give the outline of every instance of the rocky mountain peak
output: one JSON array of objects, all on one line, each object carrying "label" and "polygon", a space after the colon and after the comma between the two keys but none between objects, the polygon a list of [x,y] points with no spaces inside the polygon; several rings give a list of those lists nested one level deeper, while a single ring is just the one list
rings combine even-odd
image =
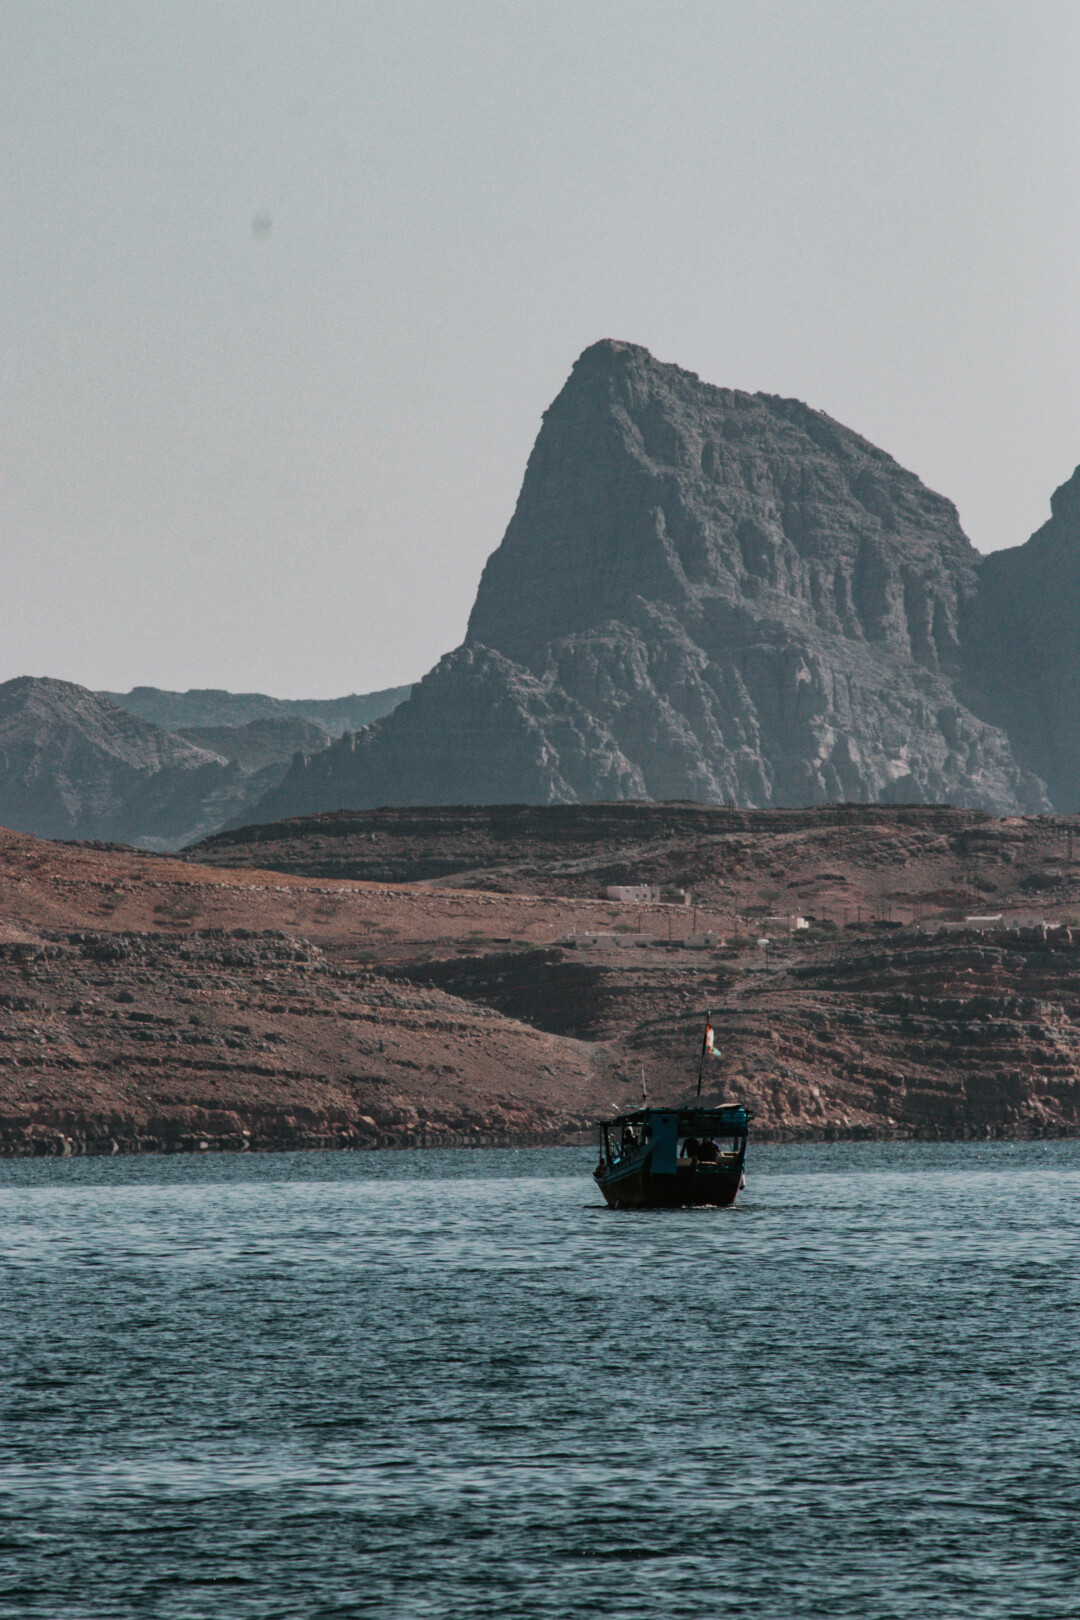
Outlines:
[{"label": "rocky mountain peak", "polygon": [[675,612],[707,647],[729,635],[729,611],[748,602],[805,631],[878,644],[931,670],[956,668],[960,603],[973,589],[977,554],[961,530],[955,508],[868,441],[798,401],[716,387],[634,345],[605,341],[585,351],[543,422],[506,535],[484,570],[466,638],[536,667],[553,640],[616,620],[637,622],[643,601]]},{"label": "rocky mountain peak", "polygon": [[[1033,811],[1080,799],[1080,746],[1060,741],[1059,725],[1080,739],[1080,673],[1056,681],[1076,698],[1039,699],[1050,669],[1077,671],[1080,659],[1080,546],[1075,545],[1076,478],[1057,492],[1050,525],[1023,548],[982,560],[962,531],[954,506],[862,436],[798,400],[714,386],[630,343],[606,340],[585,350],[544,417],[506,533],[484,569],[463,647],[444,658],[394,714],[295,768],[259,808],[260,819],[344,806],[643,798],[780,806],[838,801],[952,803],[998,812]],[[1076,608],[1057,600],[1065,577]]]}]

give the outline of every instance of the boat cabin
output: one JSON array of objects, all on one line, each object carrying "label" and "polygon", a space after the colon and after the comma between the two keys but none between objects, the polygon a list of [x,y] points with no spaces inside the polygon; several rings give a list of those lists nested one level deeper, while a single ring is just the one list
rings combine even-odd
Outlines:
[{"label": "boat cabin", "polygon": [[670,1109],[644,1108],[599,1123],[599,1160],[594,1175],[608,1203],[618,1207],[625,1205],[678,1205],[704,1203],[732,1204],[741,1184],[751,1113],[739,1103],[713,1108],[689,1107]]}]

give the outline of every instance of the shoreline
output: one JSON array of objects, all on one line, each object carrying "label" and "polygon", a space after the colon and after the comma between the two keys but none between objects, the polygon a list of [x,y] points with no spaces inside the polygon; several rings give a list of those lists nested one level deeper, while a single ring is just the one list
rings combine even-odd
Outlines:
[{"label": "shoreline", "polygon": [[[423,1152],[442,1149],[493,1150],[577,1147],[584,1149],[594,1145],[591,1131],[519,1132],[450,1131],[375,1135],[320,1132],[270,1133],[201,1133],[188,1130],[158,1135],[114,1136],[106,1133],[78,1134],[47,1127],[29,1127],[21,1133],[7,1125],[0,1132],[0,1160],[39,1158],[176,1156],[226,1153],[259,1154],[298,1152],[352,1153]],[[1009,1126],[972,1125],[959,1131],[931,1127],[820,1126],[812,1129],[765,1128],[751,1133],[751,1145],[797,1145],[839,1143],[879,1143],[1048,1142],[1080,1139],[1080,1131],[1056,1127],[1039,1130]]]}]

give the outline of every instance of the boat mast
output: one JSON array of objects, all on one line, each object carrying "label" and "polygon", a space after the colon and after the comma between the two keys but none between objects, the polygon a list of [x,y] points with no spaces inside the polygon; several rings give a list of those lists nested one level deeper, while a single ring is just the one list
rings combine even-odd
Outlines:
[{"label": "boat mast", "polygon": [[703,1069],[705,1057],[707,1052],[711,1025],[711,1010],[707,1010],[706,1023],[699,1063],[699,1070],[697,1080],[697,1099],[700,1100]]}]

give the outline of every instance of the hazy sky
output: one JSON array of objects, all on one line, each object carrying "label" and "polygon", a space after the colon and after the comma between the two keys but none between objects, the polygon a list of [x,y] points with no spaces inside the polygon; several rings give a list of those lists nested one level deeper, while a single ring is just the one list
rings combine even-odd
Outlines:
[{"label": "hazy sky", "polygon": [[968,534],[983,551],[1023,541],[1048,515],[1048,496],[1080,460],[1080,3],[853,0],[381,2],[0,2],[0,333],[3,373],[0,677],[45,673],[100,687],[218,685],[302,697],[371,689],[416,678],[461,639],[481,568],[508,521],[540,417],[583,347],[606,335],[635,341],[717,383],[798,396],[865,434],[957,503]]}]

